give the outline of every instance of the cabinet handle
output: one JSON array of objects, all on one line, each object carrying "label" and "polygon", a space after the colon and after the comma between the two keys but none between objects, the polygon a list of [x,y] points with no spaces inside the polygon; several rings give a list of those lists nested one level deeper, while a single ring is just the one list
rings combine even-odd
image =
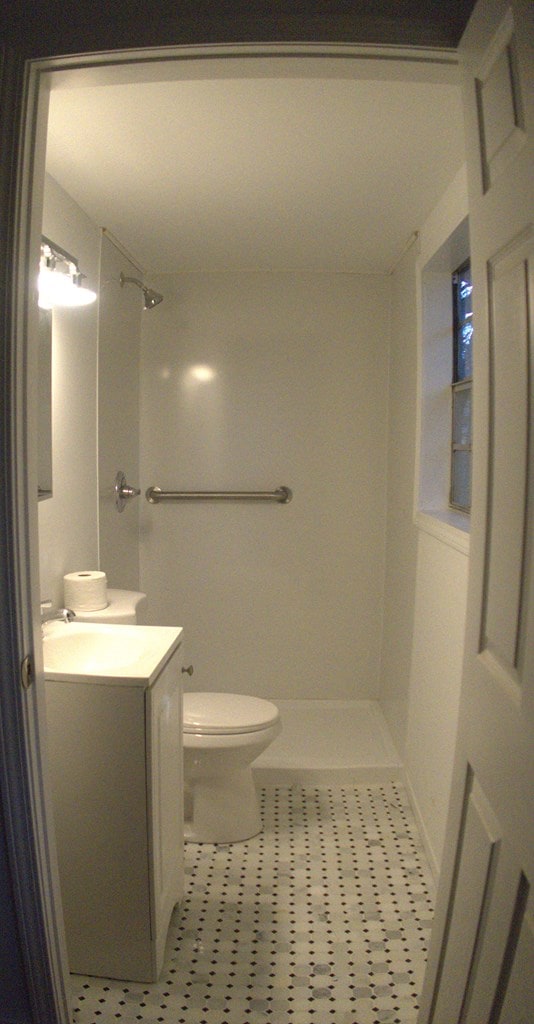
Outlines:
[{"label": "cabinet handle", "polygon": [[182,673],[186,673],[190,676],[192,676],[194,672],[194,668],[192,664],[187,667],[182,667]]}]

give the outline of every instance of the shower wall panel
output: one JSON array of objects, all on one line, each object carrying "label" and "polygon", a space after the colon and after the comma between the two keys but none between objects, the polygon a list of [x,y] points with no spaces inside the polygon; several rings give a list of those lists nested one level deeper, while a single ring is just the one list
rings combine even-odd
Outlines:
[{"label": "shower wall panel", "polygon": [[100,566],[107,574],[110,587],[139,590],[139,559],[138,542],[139,520],[139,498],[132,499],[120,514],[116,508],[114,487],[117,471],[123,471],[130,485],[137,487],[139,475],[139,358],[142,306],[142,294],[137,288],[120,286],[120,273],[132,276],[139,275],[138,268],[125,257],[105,233],[102,238],[99,310],[98,422],[99,521],[100,553]]},{"label": "shower wall panel", "polygon": [[184,625],[195,673],[190,685],[196,689],[244,692],[274,698],[372,698],[377,696],[383,603],[387,394],[389,323],[389,281],[386,277],[301,273],[246,273],[166,275],[151,280],[166,300],[143,318],[141,374],[141,477],[143,489],[272,490],[283,484],[293,489],[293,501],[286,505],[235,502],[142,504],[140,543],[141,588],[149,594],[150,622]]}]

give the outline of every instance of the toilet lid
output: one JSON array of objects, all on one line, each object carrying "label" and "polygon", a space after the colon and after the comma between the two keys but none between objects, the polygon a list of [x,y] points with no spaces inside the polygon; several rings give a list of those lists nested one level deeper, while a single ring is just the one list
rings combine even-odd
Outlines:
[{"label": "toilet lid", "polygon": [[185,733],[220,734],[242,733],[256,731],[267,728],[279,719],[279,711],[275,705],[266,700],[245,695],[218,693],[188,693],[183,694],[183,728]]}]

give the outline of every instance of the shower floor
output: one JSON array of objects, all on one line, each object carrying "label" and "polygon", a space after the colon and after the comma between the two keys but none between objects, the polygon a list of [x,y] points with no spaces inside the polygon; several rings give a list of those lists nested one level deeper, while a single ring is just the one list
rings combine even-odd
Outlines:
[{"label": "shower floor", "polygon": [[73,1021],[82,1024],[280,1024],[415,1024],[433,911],[433,882],[404,787],[399,781],[356,786],[267,786],[261,793],[263,833],[247,842],[228,845],[186,844],[186,892],[182,908],[172,919],[164,967],[160,981],[152,985],[73,976]]},{"label": "shower floor", "polygon": [[283,725],[282,732],[266,751],[254,762],[254,772],[258,784],[291,784],[298,781],[304,784],[354,783],[384,781],[401,777],[401,765],[378,701],[360,700],[277,700]]}]

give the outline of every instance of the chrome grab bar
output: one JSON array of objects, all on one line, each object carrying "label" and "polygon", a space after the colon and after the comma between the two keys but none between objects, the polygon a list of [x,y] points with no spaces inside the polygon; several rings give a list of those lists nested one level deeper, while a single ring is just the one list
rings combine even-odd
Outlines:
[{"label": "chrome grab bar", "polygon": [[292,498],[292,491],[287,487],[283,486],[272,492],[260,491],[256,492],[238,491],[165,491],[158,487],[154,486],[148,488],[146,492],[146,500],[152,504],[157,504],[163,501],[200,500],[241,500],[274,501],[280,503],[288,503]]}]

